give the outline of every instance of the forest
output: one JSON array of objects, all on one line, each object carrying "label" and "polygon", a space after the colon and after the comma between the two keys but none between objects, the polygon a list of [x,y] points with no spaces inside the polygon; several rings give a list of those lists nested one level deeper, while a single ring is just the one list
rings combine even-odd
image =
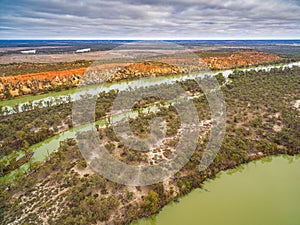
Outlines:
[{"label": "forest", "polygon": [[[300,113],[299,108],[295,107],[295,101],[300,99],[300,67],[284,68],[278,68],[267,71],[249,71],[245,72],[237,70],[226,80],[220,73],[217,78],[225,99],[227,115],[225,136],[220,150],[209,168],[200,172],[198,167],[208,140],[211,124],[208,122],[197,139],[197,146],[196,150],[185,166],[172,177],[165,181],[154,185],[131,187],[112,182],[92,170],[83,157],[75,139],[68,139],[61,143],[59,149],[51,154],[44,162],[36,162],[31,165],[28,171],[16,173],[13,180],[4,180],[0,182],[0,224],[6,224],[16,221],[20,224],[40,224],[46,222],[50,224],[127,224],[138,218],[156,213],[167,203],[188,193],[195,188],[202,188],[205,180],[215,177],[218,172],[267,156],[283,154],[295,155],[300,153]],[[11,156],[8,161],[1,160],[1,173],[2,177],[26,162],[30,160],[31,154],[28,150],[29,146],[42,141],[72,127],[71,108],[71,103],[65,103],[49,108],[43,108],[1,117],[0,126],[2,131],[1,136],[1,156]],[[134,151],[123,144],[116,136],[108,119],[105,126],[97,126],[97,135],[106,143],[106,147],[111,154],[121,161],[134,165],[156,164],[165,159],[172,158],[175,153],[174,149],[180,137],[180,121],[176,108],[159,98],[154,97],[141,100],[133,106],[138,115],[129,119],[131,129],[140,137],[146,137],[149,133],[149,121],[155,117],[161,117],[167,124],[167,140],[163,145],[156,148],[154,153]],[[192,101],[196,108],[200,121],[209,121],[211,117],[207,100],[198,85],[192,80],[178,82],[184,90],[194,97]],[[98,97],[95,112],[97,120],[110,117],[109,113],[118,91],[114,90],[107,93],[100,93]],[[18,161],[15,154],[19,151],[25,152],[25,158]],[[156,104],[158,110],[150,111],[141,110]],[[158,90],[158,87],[149,87],[150,91]],[[168,89],[168,85],[159,88]]]}]

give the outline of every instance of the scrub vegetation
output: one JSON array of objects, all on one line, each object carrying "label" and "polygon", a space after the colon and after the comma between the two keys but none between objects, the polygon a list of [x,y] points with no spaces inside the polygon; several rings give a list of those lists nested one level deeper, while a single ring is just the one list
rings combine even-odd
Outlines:
[{"label": "scrub vegetation", "polygon": [[[300,100],[300,67],[295,67],[268,71],[250,72],[235,71],[225,84],[225,78],[218,74],[218,80],[224,83],[221,87],[225,98],[227,110],[226,132],[222,146],[213,163],[205,171],[199,172],[198,167],[205,148],[207,144],[211,125],[208,102],[197,85],[191,80],[179,83],[190,96],[194,96],[193,101],[198,111],[200,121],[204,121],[198,141],[196,150],[186,165],[170,179],[158,184],[140,187],[129,187],[112,182],[106,179],[92,170],[82,157],[75,140],[71,139],[62,142],[58,150],[50,155],[44,162],[35,163],[30,166],[29,171],[16,173],[13,180],[7,181],[3,180],[0,184],[0,224],[121,224],[127,224],[135,219],[158,212],[163,206],[196,188],[202,188],[203,182],[209,178],[214,178],[218,172],[270,155],[286,154],[293,155],[300,153],[300,112],[295,103]],[[166,121],[167,131],[167,141],[151,152],[141,152],[135,151],[123,145],[116,136],[108,118],[106,126],[96,127],[99,137],[106,142],[106,146],[110,153],[120,160],[133,165],[143,165],[154,164],[174,156],[174,149],[180,137],[180,119],[175,108],[162,100],[154,97],[138,101],[134,107],[139,115],[130,119],[130,126],[137,136],[146,137],[149,133],[149,121],[153,118],[159,116]],[[25,151],[32,145],[71,127],[71,105],[67,103],[58,106],[1,117],[1,130],[6,131],[1,133],[1,156],[9,155],[21,150]],[[96,118],[100,119],[106,117],[117,94],[116,90],[108,93],[101,93],[98,99],[105,105],[98,104],[96,108]],[[157,105],[157,110],[153,111],[141,110],[151,105]],[[11,170],[16,167],[7,168],[7,162],[1,164],[3,177],[5,168]],[[17,162],[16,158],[8,164]]]}]

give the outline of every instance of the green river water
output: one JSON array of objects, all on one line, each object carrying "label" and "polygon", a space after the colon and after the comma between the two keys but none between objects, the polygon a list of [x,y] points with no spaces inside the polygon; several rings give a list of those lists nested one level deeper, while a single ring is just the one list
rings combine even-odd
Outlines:
[{"label": "green river water", "polygon": [[[170,203],[158,214],[148,218],[132,223],[132,225],[241,225],[300,225],[300,156],[294,157],[281,156],[263,159],[219,174],[217,179],[212,180],[205,183],[205,187],[208,191],[198,189],[186,196],[181,198],[179,203]],[[59,143],[67,138],[74,138],[75,135],[73,130],[69,130],[30,147],[34,154],[32,158],[35,161],[43,161],[48,155],[59,147]],[[75,93],[74,89],[53,94],[51,93],[44,95],[32,96],[1,102],[0,106],[11,106],[30,101],[46,99],[49,97],[67,96]],[[1,180],[11,179],[18,170],[26,170],[29,164],[25,164],[19,169],[10,174]],[[122,89],[122,84],[110,85],[109,89]],[[101,120],[96,123],[100,125],[105,125],[105,120]],[[158,83],[165,81],[166,78],[159,78]],[[82,127],[83,131],[89,127]],[[141,85],[137,82],[137,86]]]},{"label": "green river water", "polygon": [[196,189],[186,196],[179,199],[179,203],[172,202],[163,208],[161,212],[156,215],[132,223],[131,225],[230,225],[300,225],[300,156],[295,157],[285,156],[278,157],[270,157],[244,165],[234,169],[219,173],[216,179],[208,181],[203,185],[206,190]]},{"label": "green river water", "polygon": [[[18,105],[19,111],[22,112],[22,105],[27,104],[30,102],[35,106],[39,108],[45,107],[45,102],[52,101],[56,104],[59,104],[56,99],[60,99],[61,103],[69,101],[68,97],[70,97],[73,102],[78,94],[78,88],[73,88],[71,89],[62,91],[54,92],[33,96],[26,96],[9,100],[0,101],[0,109],[6,107],[11,113],[15,113],[11,108]],[[204,72],[197,75],[185,75],[169,76],[155,77],[147,79],[147,83],[145,80],[140,81],[140,80],[129,81],[131,88],[145,87],[151,85],[156,85],[164,83],[172,83],[176,81],[180,81],[189,79],[193,79],[196,77],[202,77],[208,73]],[[245,71],[249,71],[253,70],[255,71],[262,70],[266,70],[268,71],[273,68],[290,68],[293,66],[300,66],[300,62],[295,62],[293,63],[281,64],[275,65],[261,66],[246,68],[234,69],[236,70]],[[114,89],[123,90],[128,88],[128,81],[122,81],[114,83],[106,83],[103,85],[101,85],[101,91],[108,91]],[[229,70],[215,71],[211,71],[211,74],[215,74],[222,73],[226,77],[231,74],[232,74],[234,70]],[[96,87],[99,87],[99,85],[95,85],[95,92],[99,93]]]}]

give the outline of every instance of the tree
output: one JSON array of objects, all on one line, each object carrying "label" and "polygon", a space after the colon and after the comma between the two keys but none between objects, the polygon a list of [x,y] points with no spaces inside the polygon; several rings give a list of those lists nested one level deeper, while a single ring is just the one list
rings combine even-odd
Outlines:
[{"label": "tree", "polygon": [[0,160],[0,176],[3,176],[4,174],[4,170],[6,167],[8,162],[7,159],[2,159],[4,160]]},{"label": "tree", "polygon": [[222,73],[219,73],[215,76],[220,85],[223,85],[225,82],[226,81]]},{"label": "tree", "polygon": [[149,214],[153,213],[157,211],[159,206],[158,203],[159,202],[158,195],[155,191],[151,190],[148,193],[148,194],[145,199],[145,203],[144,205],[145,211]]}]

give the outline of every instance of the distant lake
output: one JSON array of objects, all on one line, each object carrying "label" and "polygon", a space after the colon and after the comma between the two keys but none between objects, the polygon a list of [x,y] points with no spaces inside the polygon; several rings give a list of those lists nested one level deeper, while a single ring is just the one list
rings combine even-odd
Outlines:
[{"label": "distant lake", "polygon": [[239,167],[235,169],[222,172],[213,180],[207,181],[203,187],[208,191],[197,189],[186,196],[179,199],[179,203],[172,202],[162,209],[160,213],[151,217],[139,220],[130,225],[229,225],[300,225],[300,157],[281,156],[279,157],[270,157]]}]

